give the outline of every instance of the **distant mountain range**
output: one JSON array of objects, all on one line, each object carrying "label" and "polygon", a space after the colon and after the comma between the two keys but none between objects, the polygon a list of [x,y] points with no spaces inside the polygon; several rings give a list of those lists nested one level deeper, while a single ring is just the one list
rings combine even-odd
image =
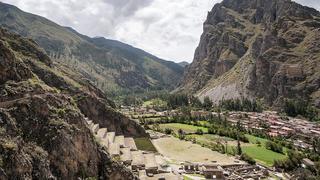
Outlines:
[{"label": "distant mountain range", "polygon": [[185,61],[178,63],[180,66],[185,67],[189,65],[189,63]]},{"label": "distant mountain range", "polygon": [[202,99],[207,96],[217,104],[220,100],[241,98],[258,99],[271,106],[281,106],[285,99],[301,100],[306,101],[320,108],[320,13],[315,9],[303,6],[289,0],[225,0],[220,3],[216,4],[208,15],[203,27],[204,30],[192,64],[188,66],[182,81],[176,91],[191,93],[195,94]]},{"label": "distant mountain range", "polygon": [[45,18],[39,16],[24,12],[14,6],[3,3],[0,3],[0,25],[10,31],[35,40],[47,53],[54,61],[66,64],[79,70],[84,76],[92,81],[103,90],[109,92],[120,92],[124,90],[130,91],[134,90],[157,89],[173,89],[178,83],[182,76],[184,68],[178,64],[169,61],[163,60],[142,50],[120,42],[103,38],[91,38],[81,34],[70,28],[61,26]]}]

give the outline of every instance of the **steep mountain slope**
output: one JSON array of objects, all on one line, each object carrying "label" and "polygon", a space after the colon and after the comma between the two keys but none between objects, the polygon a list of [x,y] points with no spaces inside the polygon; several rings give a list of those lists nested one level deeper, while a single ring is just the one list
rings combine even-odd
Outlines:
[{"label": "steep mountain slope", "polygon": [[179,66],[185,67],[189,65],[189,63],[184,61],[177,64],[181,65]]},{"label": "steep mountain slope", "polygon": [[74,69],[69,68],[54,62],[41,50],[33,40],[25,39],[0,28],[0,179],[72,179],[92,177],[104,179],[134,179],[133,174],[120,164],[113,160],[96,141],[86,124],[86,117],[119,134],[141,137],[146,135],[143,128],[114,110],[112,102],[98,89],[93,86]]},{"label": "steep mountain slope", "polygon": [[174,88],[183,74],[183,68],[172,62],[162,60],[152,55],[141,50],[117,41],[108,40],[103,38],[90,38],[80,34],[73,29],[60,26],[44,18],[32,14],[26,13],[15,7],[4,3],[0,3],[0,25],[15,33],[34,39],[50,56],[54,60],[64,63],[77,68],[86,77],[91,80],[103,90],[112,91],[119,91],[119,89],[145,89]]},{"label": "steep mountain slope", "polygon": [[222,99],[240,98],[244,97],[251,98],[261,98],[267,105],[277,106],[283,103],[284,98],[299,98],[310,101],[318,106],[320,105],[320,40],[320,13],[314,9],[302,6],[289,0],[224,0],[222,3],[216,4],[208,14],[199,46],[196,50],[193,63],[187,69],[178,90],[181,91],[196,93],[201,98],[208,96],[216,103]]}]

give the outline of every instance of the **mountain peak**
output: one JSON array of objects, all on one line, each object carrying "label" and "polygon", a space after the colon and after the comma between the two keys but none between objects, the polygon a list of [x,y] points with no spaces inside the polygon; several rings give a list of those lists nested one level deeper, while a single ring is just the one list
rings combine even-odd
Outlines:
[{"label": "mountain peak", "polygon": [[[304,6],[290,0],[225,0],[220,3],[216,4],[208,15],[207,23],[215,24],[224,18],[216,15],[224,15],[225,8],[238,13],[242,15],[247,19],[249,19],[252,23],[256,24],[261,23],[267,23],[276,21],[282,18],[287,17],[295,19],[311,19],[315,16],[319,16],[319,12],[312,8]],[[215,17],[217,19],[211,19]]]},{"label": "mountain peak", "polygon": [[225,0],[220,3],[216,4],[208,15],[206,22],[204,24],[204,30],[192,64],[188,67],[179,89],[183,91],[195,92],[201,98],[208,96],[216,103],[223,99],[244,98],[262,98],[266,104],[276,106],[282,104],[285,98],[299,98],[299,92],[305,92],[301,99],[306,100],[312,99],[312,103],[316,103],[319,96],[319,84],[320,78],[316,70],[320,61],[319,57],[320,47],[319,41],[320,33],[320,13],[314,9],[296,3],[289,0]]}]

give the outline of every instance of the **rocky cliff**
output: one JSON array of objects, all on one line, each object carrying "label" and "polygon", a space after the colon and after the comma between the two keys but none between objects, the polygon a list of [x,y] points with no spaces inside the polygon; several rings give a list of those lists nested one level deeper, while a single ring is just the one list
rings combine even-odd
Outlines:
[{"label": "rocky cliff", "polygon": [[320,105],[320,40],[320,13],[314,9],[300,5],[289,0],[224,0],[223,2],[216,4],[208,14],[207,19],[204,24],[203,31],[199,45],[196,50],[193,63],[187,69],[183,79],[177,91],[182,91],[195,93],[201,98],[208,96],[216,103],[222,99],[240,98],[245,97],[250,99],[257,98],[261,99],[265,103],[272,106],[277,106],[283,103],[284,98],[300,98],[304,100],[308,100],[319,107]]},{"label": "rocky cliff", "polygon": [[120,164],[113,160],[96,141],[85,122],[86,117],[112,130],[116,130],[118,134],[122,134],[130,136],[145,136],[144,130],[134,122],[126,118],[113,109],[114,104],[78,72],[74,69],[53,62],[38,46],[33,40],[22,38],[18,35],[12,34],[0,28],[0,179],[73,179],[93,177],[97,179],[134,179],[133,174]]}]

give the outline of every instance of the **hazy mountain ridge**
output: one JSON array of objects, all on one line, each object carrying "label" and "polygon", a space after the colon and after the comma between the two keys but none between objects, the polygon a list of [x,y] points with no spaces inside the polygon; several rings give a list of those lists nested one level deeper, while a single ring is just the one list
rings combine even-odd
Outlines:
[{"label": "hazy mountain ridge", "polygon": [[319,57],[320,47],[319,41],[320,33],[320,13],[314,9],[303,6],[288,0],[225,0],[221,3],[216,4],[208,15],[206,22],[204,24],[204,30],[192,64],[187,69],[178,91],[193,92],[202,98],[208,96],[216,103],[222,99],[240,98],[244,97],[252,99],[259,98],[269,105],[275,106],[283,104],[284,98],[308,100],[319,107],[320,89],[320,55]]},{"label": "hazy mountain ridge", "polygon": [[185,67],[189,65],[189,63],[185,61],[178,63],[179,65],[185,68]]},{"label": "hazy mountain ridge", "polygon": [[11,31],[33,39],[49,54],[51,58],[55,59],[60,62],[66,63],[73,66],[77,66],[81,73],[91,80],[103,90],[112,91],[118,91],[122,89],[152,89],[167,88],[171,89],[175,87],[183,72],[183,68],[175,63],[163,60],[141,50],[120,42],[98,38],[91,38],[81,34],[70,28],[60,26],[42,17],[28,13],[26,13],[11,5],[0,3],[0,25]]}]

